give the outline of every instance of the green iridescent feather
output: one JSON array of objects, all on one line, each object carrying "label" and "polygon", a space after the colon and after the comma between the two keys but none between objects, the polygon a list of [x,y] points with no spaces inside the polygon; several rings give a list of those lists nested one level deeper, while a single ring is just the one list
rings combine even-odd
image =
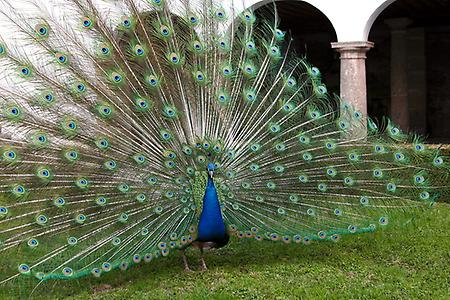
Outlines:
[{"label": "green iridescent feather", "polygon": [[342,100],[328,94],[318,69],[293,52],[290,37],[280,29],[277,15],[260,17],[253,11],[240,12],[210,1],[174,5],[171,0],[127,1],[105,15],[101,5],[88,0],[61,0],[64,18],[58,18],[44,9],[36,9],[36,18],[26,18],[10,4],[2,4],[2,12],[9,22],[11,32],[19,32],[26,42],[20,47],[0,39],[0,69],[7,84],[0,87],[0,171],[0,253],[12,258],[0,267],[0,285],[36,277],[36,282],[54,279],[73,279],[88,275],[97,277],[116,269],[126,270],[134,265],[168,255],[191,244],[195,238],[207,177],[207,164],[215,164],[214,179],[224,219],[230,233],[240,238],[308,244],[314,240],[338,241],[341,235],[369,232],[418,212],[448,195],[449,162],[437,149],[428,149],[421,137],[403,132],[387,118],[378,124],[356,111]]}]

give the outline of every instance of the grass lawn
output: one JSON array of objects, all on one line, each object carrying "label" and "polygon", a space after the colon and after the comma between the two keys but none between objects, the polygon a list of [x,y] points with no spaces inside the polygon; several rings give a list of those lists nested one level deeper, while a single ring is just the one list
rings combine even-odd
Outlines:
[{"label": "grass lawn", "polygon": [[[227,247],[207,254],[206,259],[210,269],[205,272],[184,273],[180,255],[174,254],[156,261],[133,268],[126,272],[114,271],[98,279],[90,278],[69,282],[50,282],[36,290],[32,295],[40,299],[202,299],[284,299],[288,298],[309,299],[450,299],[450,204],[441,204],[433,209],[425,212],[401,229],[393,228],[384,229],[372,234],[345,236],[337,243],[327,242],[313,243],[309,246],[233,239]],[[189,252],[191,264],[197,266],[198,252]]]}]

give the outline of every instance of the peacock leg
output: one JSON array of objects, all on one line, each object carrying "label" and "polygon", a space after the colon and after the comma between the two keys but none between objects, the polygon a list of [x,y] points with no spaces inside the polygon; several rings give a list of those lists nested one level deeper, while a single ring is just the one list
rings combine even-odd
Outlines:
[{"label": "peacock leg", "polygon": [[207,268],[204,258],[204,253],[203,248],[200,248],[201,255],[200,258],[200,270],[204,271],[208,269]]},{"label": "peacock leg", "polygon": [[190,272],[192,270],[189,268],[188,259],[187,261],[187,256],[185,254],[185,249],[184,249],[182,250],[181,250],[184,266],[184,268],[186,272]]}]

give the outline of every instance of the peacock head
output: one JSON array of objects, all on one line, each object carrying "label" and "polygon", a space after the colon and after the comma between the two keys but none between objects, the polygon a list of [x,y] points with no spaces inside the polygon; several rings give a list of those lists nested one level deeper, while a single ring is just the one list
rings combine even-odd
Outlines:
[{"label": "peacock head", "polygon": [[208,163],[207,168],[209,176],[212,178],[214,174],[215,168],[216,170],[216,165],[213,163]]}]

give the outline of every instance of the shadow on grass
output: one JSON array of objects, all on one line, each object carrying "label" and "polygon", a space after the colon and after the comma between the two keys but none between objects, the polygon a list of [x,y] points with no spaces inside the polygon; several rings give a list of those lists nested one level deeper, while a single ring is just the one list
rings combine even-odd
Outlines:
[{"label": "shadow on grass", "polygon": [[[346,269],[347,265],[356,266],[368,264],[369,268],[377,266],[401,265],[404,270],[414,270],[419,268],[432,270],[441,267],[445,260],[446,247],[442,245],[442,237],[447,234],[446,225],[450,217],[450,206],[443,204],[444,208],[430,211],[411,221],[403,228],[393,227],[370,234],[344,236],[340,242],[317,242],[307,246],[303,245],[276,243],[266,241],[258,242],[253,240],[232,238],[229,245],[224,248],[207,253],[206,258],[209,270],[205,272],[196,271],[191,273],[184,272],[181,256],[177,251],[166,257],[131,268],[125,272],[113,271],[98,278],[89,277],[72,281],[54,281],[44,282],[33,291],[37,281],[25,281],[21,278],[20,284],[11,285],[11,289],[7,288],[0,292],[0,299],[12,299],[37,298],[60,299],[71,297],[75,299],[105,296],[112,292],[123,290],[145,291],[151,289],[160,289],[166,286],[182,287],[188,284],[204,284],[230,274],[238,279],[260,272],[296,272],[300,274],[315,271]],[[187,254],[192,267],[197,271],[199,255],[197,249],[190,249]]]},{"label": "shadow on grass", "polygon": [[[274,243],[269,241],[258,242],[253,240],[232,238],[229,245],[221,249],[206,253],[205,257],[209,270],[205,272],[198,271],[199,257],[197,249],[189,249],[187,253],[191,267],[195,271],[191,273],[184,271],[181,254],[177,251],[164,258],[160,258],[149,263],[143,263],[126,271],[113,271],[103,275],[99,278],[88,277],[71,281],[49,281],[41,284],[33,290],[36,285],[36,281],[26,279],[27,283],[21,283],[18,290],[7,293],[9,297],[20,299],[25,297],[34,298],[41,298],[43,294],[51,298],[65,298],[71,296],[75,298],[79,295],[103,293],[118,288],[126,288],[131,283],[135,284],[140,281],[144,286],[146,281],[163,282],[174,280],[180,281],[180,277],[186,279],[200,279],[214,272],[236,272],[244,274],[260,266],[267,267],[274,264],[287,263],[299,266],[306,266],[312,264],[332,263],[335,258],[337,252],[352,252],[351,245],[339,244],[337,248],[334,242],[315,243],[307,246],[303,245]],[[14,285],[16,290],[18,285]]]}]

